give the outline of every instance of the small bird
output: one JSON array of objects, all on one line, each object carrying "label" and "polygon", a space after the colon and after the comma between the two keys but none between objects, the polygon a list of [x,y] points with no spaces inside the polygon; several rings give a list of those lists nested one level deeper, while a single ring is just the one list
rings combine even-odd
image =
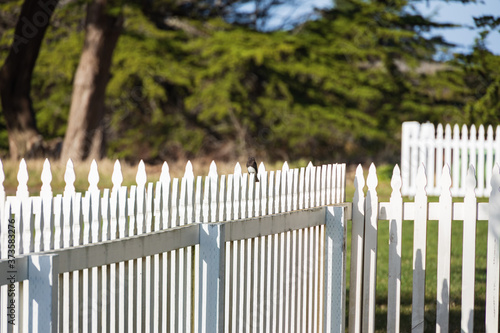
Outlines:
[{"label": "small bird", "polygon": [[258,182],[259,182],[259,180],[257,174],[257,165],[254,157],[250,156],[252,157],[249,157],[246,165],[248,170],[249,174],[255,174],[255,181]]}]

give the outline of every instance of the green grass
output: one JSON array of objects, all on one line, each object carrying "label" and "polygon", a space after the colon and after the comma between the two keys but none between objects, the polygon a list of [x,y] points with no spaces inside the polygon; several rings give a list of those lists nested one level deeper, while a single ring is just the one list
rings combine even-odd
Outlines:
[{"label": "green grass", "polygon": [[[453,221],[452,228],[452,236],[450,290],[450,332],[461,332],[461,297],[463,225],[462,221]],[[379,221],[378,231],[377,278],[376,301],[376,332],[386,332],[387,314],[388,272],[388,258],[389,226],[388,221]],[[413,221],[404,221],[402,232],[401,294],[401,332],[411,332],[412,290],[413,277],[412,267],[413,245]],[[435,332],[436,318],[437,260],[438,221],[429,221],[427,228],[427,254],[425,306],[425,332]],[[487,222],[478,220],[477,225],[476,250],[474,331],[485,331],[484,317],[485,313]],[[391,191],[389,174],[384,168],[380,174],[377,190],[380,203],[389,201]],[[350,263],[351,221],[348,225],[347,256],[347,283],[349,289]],[[347,200],[351,202],[354,191],[352,183],[353,174],[347,178]],[[437,202],[438,198],[433,197],[428,200]],[[462,201],[462,199],[454,199],[454,201]],[[346,316],[346,326],[349,321]],[[347,298],[350,293],[347,289]],[[406,197],[404,201],[410,201]]]}]

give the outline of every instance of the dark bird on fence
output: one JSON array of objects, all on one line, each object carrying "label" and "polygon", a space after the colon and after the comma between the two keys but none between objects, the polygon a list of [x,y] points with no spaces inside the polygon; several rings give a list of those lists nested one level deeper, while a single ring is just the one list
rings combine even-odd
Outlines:
[{"label": "dark bird on fence", "polygon": [[257,174],[257,165],[254,157],[249,157],[246,165],[248,170],[249,174],[255,174],[255,181],[258,182],[259,182],[259,180]]}]

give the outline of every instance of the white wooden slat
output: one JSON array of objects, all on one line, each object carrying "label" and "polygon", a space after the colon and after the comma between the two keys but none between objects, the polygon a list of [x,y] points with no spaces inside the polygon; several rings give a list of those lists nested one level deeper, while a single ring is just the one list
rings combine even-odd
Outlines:
[{"label": "white wooden slat", "polygon": [[202,211],[202,222],[209,222],[210,220],[210,213],[209,211],[210,207],[209,205],[211,200],[210,197],[210,182],[208,177],[205,177],[203,190]]},{"label": "white wooden slat", "polygon": [[171,181],[168,164],[165,161],[162,167],[162,171],[160,175],[160,179],[159,180],[162,185],[163,198],[162,211],[162,222],[161,229],[166,229],[170,226],[171,192]]},{"label": "white wooden slat", "polygon": [[305,255],[306,233],[306,229],[298,230],[298,246],[297,250],[298,254],[298,275],[300,279],[299,288],[297,295],[297,308],[300,309],[300,315],[297,316],[297,321],[296,326],[298,332],[305,331],[305,327],[306,323],[305,316],[306,312],[304,310],[306,306],[306,283],[303,282],[306,281],[306,272],[307,272]]},{"label": "white wooden slat", "polygon": [[427,191],[435,194],[437,189],[434,185],[434,174],[440,172],[435,169],[435,131],[434,124],[430,123],[425,124],[427,131],[425,141],[426,148],[425,148],[427,155],[426,160],[427,181],[428,179],[427,188],[431,191]]},{"label": "white wooden slat", "polygon": [[[289,332],[296,332],[298,328],[296,325],[296,319],[300,310],[297,307],[297,296],[299,287],[298,286],[300,279],[298,275],[298,268],[297,245],[298,245],[297,238],[298,230],[293,230],[291,234],[290,241],[290,265],[289,272],[291,273],[290,286],[290,323]],[[293,169],[298,170],[299,169]]]},{"label": "white wooden slat", "polygon": [[152,228],[154,232],[155,231],[161,230],[162,223],[163,217],[162,219],[163,207],[163,193],[162,184],[159,180],[155,185],[155,190],[154,201],[153,206],[154,204],[154,220]]},{"label": "white wooden slat", "polygon": [[363,189],[365,185],[362,166],[358,165],[355,176],[354,182],[355,190],[353,199],[351,239],[351,265],[350,270],[351,274],[350,279],[349,306],[349,333],[355,333],[361,332],[362,290],[363,264],[364,242],[364,213],[365,199]]},{"label": "white wooden slat", "polygon": [[247,173],[241,175],[240,192],[241,196],[239,201],[240,207],[240,218],[247,218],[248,210],[248,188],[249,184],[248,179],[249,178]]},{"label": "white wooden slat", "polygon": [[233,209],[232,211],[233,205],[233,195],[234,187],[233,183],[234,175],[230,174],[229,176],[228,174],[227,190],[225,208],[226,214],[226,220],[230,220],[233,219]]},{"label": "white wooden slat", "polygon": [[62,197],[61,195],[57,195],[53,200],[54,218],[54,227],[53,232],[54,244],[53,248],[58,249],[62,248],[63,243],[62,236],[63,220]]},{"label": "white wooden slat", "polygon": [[[452,161],[452,130],[450,124],[446,124],[445,126],[444,133],[444,139],[443,143],[444,157],[443,165],[446,165],[453,166]],[[452,166],[452,173],[454,176],[454,169]],[[454,184],[455,180],[453,180]]]},{"label": "white wooden slat", "polygon": [[180,186],[179,207],[179,226],[184,226],[187,222],[187,216],[186,218],[187,210],[187,184],[188,180],[184,177],[180,180],[181,186]]},{"label": "white wooden slat", "polygon": [[169,228],[175,227],[179,226],[178,204],[179,200],[179,179],[175,177],[172,181],[171,203],[170,210],[171,213],[170,218],[171,218]]},{"label": "white wooden slat", "polygon": [[210,203],[210,221],[214,222],[217,221],[218,211],[218,177],[216,165],[214,161],[212,161],[209,172],[208,177],[210,181],[211,202]]},{"label": "white wooden slat", "polygon": [[375,310],[377,259],[378,220],[378,197],[376,191],[376,187],[378,183],[375,166],[371,163],[367,180],[368,189],[365,204],[365,231],[363,282],[363,308],[362,331],[374,333],[375,329]]},{"label": "white wooden slat", "polygon": [[280,211],[282,212],[286,212],[288,207],[287,202],[288,198],[287,195],[288,187],[287,189],[288,179],[288,174],[289,170],[288,163],[285,161],[282,168],[281,173],[281,179],[280,200],[280,205],[281,203]]},{"label": "white wooden slat", "polygon": [[[220,180],[219,193],[219,197],[218,195],[219,201],[218,205],[219,212],[218,221],[225,221],[226,219],[226,206],[225,208],[226,201],[226,193],[227,195],[226,188],[226,177],[225,175],[221,175]],[[200,220],[195,220],[198,221]]]},{"label": "white wooden slat", "polygon": [[401,288],[401,266],[402,244],[403,201],[401,193],[402,182],[399,167],[395,165],[391,182],[392,193],[390,199],[390,213],[388,217],[389,223],[389,251],[388,284],[387,324],[387,333],[400,333],[400,310]]},{"label": "white wooden slat", "polygon": [[267,214],[272,214],[276,213],[274,210],[275,185],[274,177],[275,175],[275,171],[269,171],[269,176],[268,181],[269,183],[268,188],[267,207],[268,209]]},{"label": "white wooden slat", "polygon": [[40,248],[45,251],[53,248],[54,240],[54,235],[52,231],[54,228],[54,218],[53,203],[53,199],[51,196],[49,196],[40,198],[41,202],[41,209],[42,209],[41,213],[42,223],[41,227],[42,229],[42,238]]},{"label": "white wooden slat", "polygon": [[341,203],[345,202],[346,184],[346,165],[347,164],[343,163],[339,165],[337,165],[337,196],[336,194],[337,199],[336,203]]},{"label": "white wooden slat", "polygon": [[471,165],[468,171],[466,183],[466,194],[464,199],[463,212],[463,234],[462,267],[462,292],[461,315],[461,330],[465,333],[472,333],[474,325],[474,303],[475,269],[476,236],[477,201],[475,192],[476,186],[475,170]]},{"label": "white wooden slat", "polygon": [[299,170],[300,169],[297,168],[293,169],[293,173],[292,178],[293,176],[292,201],[292,210],[296,210],[298,209],[299,201]]},{"label": "white wooden slat", "polygon": [[299,178],[298,193],[299,191],[298,209],[303,209],[305,206],[305,184],[306,170],[303,166],[302,168],[300,168]]},{"label": "white wooden slat", "polygon": [[[306,318],[307,326],[307,332],[313,332],[313,296],[314,291],[313,286],[314,281],[313,272],[314,274],[313,267],[314,263],[313,258],[313,228],[307,228],[306,231],[306,239],[307,245],[305,245],[306,251],[306,257],[307,273],[306,277],[307,285],[306,303],[307,309],[307,320]],[[313,174],[313,169],[310,173]]]},{"label": "white wooden slat", "polygon": [[281,181],[282,179],[281,174],[281,170],[276,170],[275,176],[274,193],[273,200],[274,204],[274,208],[273,211],[275,214],[281,212],[281,206],[280,204],[281,198],[280,194],[281,190]]},{"label": "white wooden slat", "polygon": [[294,169],[288,169],[286,173],[286,212],[292,211],[293,203],[293,185],[294,187],[293,180],[294,182],[293,175]]},{"label": "white wooden slat", "polygon": [[[452,165],[453,179],[453,187],[452,192],[454,196],[459,195],[460,189],[459,191],[460,185],[460,157],[461,153],[460,146],[460,132],[458,124],[455,124],[453,130],[453,145],[452,143],[453,151],[453,163],[448,165]],[[467,159],[467,155],[462,155],[462,159]]]},{"label": "white wooden slat", "polygon": [[268,186],[267,188],[268,180],[268,174],[263,163],[261,162],[259,166],[259,171],[258,169],[260,183],[259,181],[261,197],[260,210],[260,215],[264,215],[268,214],[267,200],[268,196]]},{"label": "white wooden slat", "polygon": [[[443,145],[444,145],[443,138],[443,128],[442,124],[438,124],[436,131],[435,145],[436,149],[435,166],[436,173],[435,171],[435,188],[440,190],[441,186],[441,172],[438,171],[442,169],[445,164],[443,162],[443,155],[444,157],[443,150],[444,152]],[[452,165],[449,162],[448,165]]]},{"label": "white wooden slat", "polygon": [[329,164],[328,164],[326,168],[326,191],[325,204],[330,205],[333,201],[334,203],[334,196],[332,197],[333,192],[332,188],[335,189],[335,185],[331,183],[335,181],[332,180],[332,168],[335,168],[335,165]]},{"label": "white wooden slat", "polygon": [[203,194],[202,189],[203,187],[202,176],[197,176],[196,179],[197,180],[193,179],[193,184],[194,188],[193,189],[194,193],[193,194],[194,198],[193,205],[194,205],[193,210],[193,222],[196,223],[200,223],[202,220],[202,208]]},{"label": "white wooden slat", "polygon": [[412,332],[424,332],[425,320],[424,316],[425,296],[426,255],[426,243],[427,221],[427,197],[425,191],[426,182],[425,171],[425,167],[421,164],[417,177],[417,190],[415,198],[415,208],[413,252],[413,272],[412,305]]},{"label": "white wooden slat", "polygon": [[[81,307],[83,295],[83,271],[74,271],[71,276],[72,280],[72,287],[70,287],[73,291],[73,302],[71,306],[73,315],[72,322],[73,330],[83,331],[83,322],[81,314]],[[83,244],[83,230],[82,223],[83,225],[82,212],[82,197],[81,193],[75,193],[72,201],[73,221],[73,245],[76,246]],[[67,180],[65,184],[69,184]]]},{"label": "white wooden slat", "polygon": [[234,198],[233,203],[233,219],[239,219],[241,216],[240,208],[241,188],[241,183],[242,173],[240,164],[237,162],[235,166],[234,173],[234,180],[233,178],[234,183],[233,194]]},{"label": "white wooden slat", "polygon": [[260,216],[261,210],[261,192],[262,194],[261,187],[261,183],[260,181],[256,183],[255,182],[253,187],[254,189],[254,201],[253,199],[254,204],[253,215],[251,216]]},{"label": "white wooden slat", "polygon": [[489,193],[491,193],[491,184],[489,180],[491,179],[492,171],[494,164],[493,158],[494,150],[493,127],[489,125],[487,130],[486,149],[486,153],[485,172],[486,176],[485,181],[485,187],[484,191],[483,196],[489,196]]},{"label": "white wooden slat", "polygon": [[[143,331],[148,333],[153,331],[156,324],[153,319],[154,315],[154,303],[156,287],[154,259],[154,256],[148,256],[142,259],[142,288],[144,308],[142,323]],[[147,189],[145,195],[145,232],[150,234],[153,230],[153,183],[149,182],[147,185]]]},{"label": "white wooden slat", "polygon": [[419,139],[417,144],[418,146],[418,163],[426,165],[427,163],[427,133],[428,126],[427,128],[426,123],[420,125]]},{"label": "white wooden slat", "polygon": [[313,166],[311,162],[310,163],[311,166],[310,171],[310,178],[309,197],[310,201],[309,203],[309,207],[315,207],[316,205],[316,200],[315,202],[316,196],[315,197],[316,189],[316,167]]},{"label": "white wooden slat", "polygon": [[255,216],[255,198],[256,182],[251,179],[250,174],[248,178],[249,180],[248,185],[248,189],[247,210],[247,217],[251,217]]},{"label": "white wooden slat", "polygon": [[312,187],[311,180],[311,176],[313,167],[311,162],[310,161],[305,170],[305,174],[304,183],[305,184],[304,191],[304,207],[302,207],[306,209],[312,206],[310,204],[311,200],[311,185]]},{"label": "white wooden slat", "polygon": [[334,204],[338,202],[340,199],[340,192],[338,188],[341,186],[342,182],[340,182],[338,178],[337,173],[342,171],[337,170],[339,169],[339,165],[337,164],[332,164],[331,173],[331,183],[332,181],[331,188],[331,195],[330,204]]},{"label": "white wooden slat", "polygon": [[228,272],[225,277],[226,281],[225,282],[225,300],[226,298],[225,307],[225,332],[233,332],[233,326],[235,307],[233,302],[234,296],[234,288],[233,284],[234,272],[234,242],[229,242],[226,247],[226,268]]},{"label": "white wooden slat", "polygon": [[245,324],[246,323],[245,331],[250,333],[253,324],[252,297],[252,264],[255,260],[252,253],[254,239],[247,239],[245,248],[246,254],[244,259],[245,265],[245,278],[244,276],[245,282],[244,288],[245,296],[245,301],[243,310],[246,316]]},{"label": "white wooden slat", "polygon": [[[478,191],[483,197],[485,190],[485,182],[487,181],[485,178],[485,159],[486,155],[485,138],[485,130],[483,125],[480,125],[478,132],[478,138],[476,146],[477,162],[477,178],[481,180],[478,184]],[[464,177],[464,184],[466,180]]]},{"label": "white wooden slat", "polygon": [[498,332],[499,308],[499,259],[500,255],[499,251],[500,235],[500,182],[499,165],[496,163],[491,180],[492,191],[490,195],[489,204],[488,238],[487,247],[486,287],[486,309],[485,320],[486,324],[485,328],[487,333]]},{"label": "white wooden slat", "polygon": [[154,226],[154,184],[150,181],[148,184],[147,182],[146,195],[145,211],[145,215],[146,227],[145,225],[146,232],[150,232],[155,229]]},{"label": "white wooden slat", "polygon": [[328,189],[327,176],[327,171],[328,165],[322,165],[321,168],[320,172],[321,178],[320,185],[321,183],[321,191],[319,203],[321,205],[326,205],[327,203],[326,193]]},{"label": "white wooden slat", "polygon": [[254,329],[254,332],[265,332],[266,326],[265,328],[266,309],[266,301],[265,297],[266,283],[265,275],[267,270],[266,253],[266,237],[257,237],[258,243],[258,247],[256,247],[256,255],[258,259],[256,263],[257,267],[257,276],[256,274],[257,283],[256,287],[257,295],[256,309],[257,313],[257,324]]},{"label": "white wooden slat", "polygon": [[[468,129],[465,123],[462,127],[461,139],[460,144],[461,155],[460,164],[460,187],[458,195],[463,196],[464,190],[465,190],[464,181],[466,175],[467,169],[469,164],[472,164],[475,168],[476,164],[475,156],[473,159],[469,152],[470,145],[469,140]],[[471,130],[472,133],[472,127]]]},{"label": "white wooden slat", "polygon": [[[417,170],[419,165],[418,161],[419,161],[419,148],[420,137],[419,137],[421,129],[420,130],[421,125],[417,123],[413,129],[413,135],[411,135],[411,139],[410,164],[410,193],[415,193],[416,185],[415,178],[416,180]],[[403,181],[403,186],[405,183]]]},{"label": "white wooden slat", "polygon": [[277,288],[278,296],[276,300],[277,305],[278,309],[278,332],[285,332],[285,327],[284,325],[286,320],[285,315],[286,293],[285,289],[286,285],[285,270],[285,233],[280,233],[277,238],[278,238],[277,250],[278,252],[278,260],[277,267],[278,271]]},{"label": "white wooden slat", "polygon": [[437,280],[437,294],[436,317],[436,332],[448,332],[449,328],[450,279],[451,245],[452,217],[452,198],[450,190],[451,184],[451,177],[449,167],[445,166],[442,172],[442,184],[441,193],[439,201],[440,214],[438,232],[438,239]]},{"label": "white wooden slat", "polygon": [[316,182],[315,195],[315,203],[314,207],[322,206],[321,205],[321,194],[322,190],[321,175],[321,169],[323,169],[319,166],[317,167],[316,168],[316,174],[315,178]]}]

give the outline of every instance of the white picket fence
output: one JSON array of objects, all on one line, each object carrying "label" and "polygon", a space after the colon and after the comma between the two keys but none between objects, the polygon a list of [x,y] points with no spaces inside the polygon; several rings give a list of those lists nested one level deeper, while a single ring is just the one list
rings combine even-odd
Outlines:
[{"label": "white picket fence", "polygon": [[[488,220],[486,280],[485,328],[488,333],[499,333],[499,287],[500,201],[500,171],[497,164],[493,170],[490,184],[491,194],[488,202],[477,202],[476,194],[478,190],[474,167],[471,165],[465,178],[465,197],[462,202],[452,202],[452,178],[448,167],[444,167],[441,174],[439,202],[429,202],[426,191],[427,178],[425,169],[422,164],[418,169],[416,180],[416,192],[413,202],[404,202],[401,191],[402,179],[398,165],[394,169],[391,182],[392,194],[389,202],[378,202],[376,189],[377,183],[376,169],[372,164],[366,182],[368,187],[366,198],[363,191],[365,183],[362,167],[358,167],[355,178],[355,191],[352,210],[351,261],[349,316],[349,332],[375,332],[375,325],[377,254],[379,246],[387,245],[377,244],[378,232],[389,232],[389,252],[387,310],[387,332],[400,332],[401,280],[401,248],[410,244],[402,244],[402,225],[408,221],[413,221],[413,275],[411,332],[434,331],[425,315],[425,281],[426,273],[427,225],[429,220],[437,220],[439,224],[438,245],[437,249],[436,332],[449,332],[450,296],[450,288],[461,288],[450,283],[451,233],[455,221],[463,221],[463,237],[461,317],[461,332],[475,332],[474,325],[474,303],[476,251],[476,230],[476,221]],[[389,220],[389,230],[378,230],[378,220]]]},{"label": "white picket fence", "polygon": [[[0,332],[179,332],[298,332],[343,332],[345,295],[345,221],[350,211],[345,202],[345,164],[332,164],[290,170],[286,162],[281,170],[266,172],[262,163],[259,168],[259,183],[236,165],[234,174],[218,176],[214,162],[207,177],[194,177],[191,164],[187,163],[184,177],[171,179],[165,163],[159,182],[146,184],[145,164],[140,162],[136,179],[138,186],[125,187],[121,185],[123,179],[118,160],[112,176],[113,189],[99,190],[97,164],[93,161],[89,175],[89,190],[84,194],[75,192],[73,165],[68,161],[65,177],[66,185],[63,195],[53,196],[50,186],[51,179],[50,164],[46,161],[42,174],[42,188],[39,197],[30,197],[27,188],[28,174],[23,160],[18,175],[19,185],[15,196],[6,198],[1,185],[0,217]],[[14,326],[9,323],[12,313],[9,304],[14,304]],[[1,184],[4,178],[0,167]],[[339,207],[325,207],[334,203]]]},{"label": "white picket fence", "polygon": [[[413,256],[412,331],[421,332],[430,325],[425,312],[425,275],[437,274],[436,299],[436,332],[449,332],[450,288],[450,269],[452,220],[463,221],[461,301],[461,331],[474,332],[474,305],[476,222],[488,220],[485,322],[486,332],[498,332],[500,231],[500,172],[498,166],[492,171],[489,202],[477,202],[476,193],[478,187],[473,166],[467,171],[464,202],[452,202],[452,175],[446,166],[441,174],[439,202],[429,202],[426,191],[427,173],[423,165],[418,169],[414,202],[404,202],[401,191],[403,181],[399,168],[395,167],[391,183],[392,191],[390,202],[378,202],[376,167],[371,166],[366,180],[367,192],[365,197],[363,169],[358,167],[355,178],[355,191],[352,204],[345,202],[345,165],[328,165],[290,170],[285,162],[282,170],[266,172],[260,165],[258,184],[236,164],[234,175],[218,176],[213,163],[208,177],[194,177],[189,162],[183,179],[170,179],[167,165],[157,184],[147,184],[143,164],[138,167],[137,186],[123,188],[119,162],[112,177],[114,189],[100,191],[97,187],[97,166],[93,163],[89,177],[90,189],[84,195],[74,192],[72,167],[68,164],[66,193],[52,197],[48,170],[44,172],[41,197],[28,197],[24,170],[19,173],[20,185],[16,196],[6,198],[0,229],[0,332],[50,331],[71,332],[340,332],[344,331],[346,220],[352,219],[348,332],[375,332],[377,254],[379,247],[378,240],[379,220],[389,220],[389,264],[387,307],[387,332],[400,332],[402,236],[402,224],[413,220]],[[427,222],[436,219],[439,224],[437,273],[427,272]],[[15,221],[15,274],[9,264],[9,218]],[[7,323],[11,299],[15,303],[16,326]],[[15,291],[15,297],[8,296],[11,286]]]},{"label": "white picket fence", "polygon": [[452,179],[452,197],[465,197],[466,189],[466,175],[469,165],[473,165],[477,173],[477,185],[476,194],[480,197],[489,197],[491,190],[490,182],[492,169],[495,164],[500,162],[500,125],[494,129],[491,125],[486,128],[482,125],[477,129],[473,124],[470,129],[465,125],[460,129],[456,123],[453,128],[448,124],[444,126],[438,123],[437,128],[431,123],[422,124],[413,121],[403,123],[402,128],[401,156],[402,192],[404,196],[415,196],[417,185],[417,169],[420,164],[425,164],[428,184],[426,190],[428,195],[439,195],[441,187],[441,171],[444,165],[448,165],[451,169]]}]

